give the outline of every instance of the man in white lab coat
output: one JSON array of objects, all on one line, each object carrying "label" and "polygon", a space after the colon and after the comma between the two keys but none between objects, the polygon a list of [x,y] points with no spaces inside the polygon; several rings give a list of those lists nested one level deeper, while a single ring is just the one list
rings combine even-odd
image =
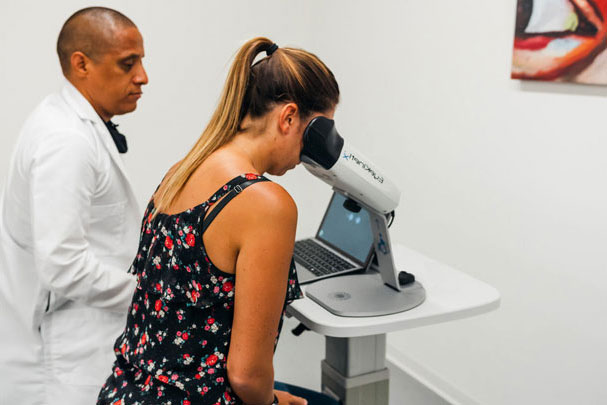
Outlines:
[{"label": "man in white lab coat", "polygon": [[144,54],[142,37],[132,21],[114,10],[96,7],[80,10],[68,19],[60,32],[57,48],[62,70],[67,80],[63,90],[44,99],[28,118],[21,132],[12,160],[8,179],[0,204],[0,404],[81,404],[94,403],[101,386],[110,372],[114,358],[112,345],[124,326],[126,314],[137,282],[127,270],[136,253],[140,213],[119,153],[126,150],[125,139],[109,121],[113,116],[133,111],[148,79],[142,64]]}]

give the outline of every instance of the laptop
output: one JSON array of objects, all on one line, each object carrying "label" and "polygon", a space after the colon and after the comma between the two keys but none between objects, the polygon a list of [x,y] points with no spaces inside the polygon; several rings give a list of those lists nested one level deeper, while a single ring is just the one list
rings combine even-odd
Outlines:
[{"label": "laptop", "polygon": [[366,269],[372,255],[373,237],[368,211],[361,207],[359,212],[354,212],[344,207],[344,202],[348,199],[335,191],[330,202],[315,237],[296,241],[294,251],[294,259],[299,281],[303,284],[330,277]]}]

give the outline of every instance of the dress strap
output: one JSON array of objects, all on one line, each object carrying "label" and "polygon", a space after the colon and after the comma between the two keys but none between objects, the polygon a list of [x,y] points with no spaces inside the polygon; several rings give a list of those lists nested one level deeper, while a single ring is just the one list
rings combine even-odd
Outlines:
[{"label": "dress strap", "polygon": [[207,201],[208,205],[211,206],[214,204],[225,195],[229,192],[237,185],[249,180],[260,178],[263,177],[256,174],[246,173],[248,174],[239,175],[232,179],[224,185],[219,188]]},{"label": "dress strap", "polygon": [[218,190],[218,192],[213,195],[212,200],[215,201],[225,195],[225,197],[218,202],[216,207],[203,219],[202,230],[202,234],[204,232],[219,213],[231,200],[243,191],[246,187],[259,182],[269,181],[268,179],[262,176],[255,176],[247,175],[246,177],[240,176],[234,179]]}]

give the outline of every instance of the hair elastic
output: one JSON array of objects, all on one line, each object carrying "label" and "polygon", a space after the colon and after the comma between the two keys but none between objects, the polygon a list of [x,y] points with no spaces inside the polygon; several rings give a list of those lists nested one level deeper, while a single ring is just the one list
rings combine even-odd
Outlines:
[{"label": "hair elastic", "polygon": [[275,43],[273,43],[266,51],[267,56],[269,56],[275,52],[278,48],[278,45]]}]

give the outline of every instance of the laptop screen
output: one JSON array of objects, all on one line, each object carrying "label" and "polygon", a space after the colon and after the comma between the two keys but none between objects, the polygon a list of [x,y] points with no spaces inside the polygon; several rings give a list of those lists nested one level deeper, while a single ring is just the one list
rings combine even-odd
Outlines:
[{"label": "laptop screen", "polygon": [[334,193],[332,199],[326,212],[317,234],[317,238],[362,263],[365,263],[371,247],[373,243],[373,238],[369,215],[367,211],[363,208],[357,213],[352,212],[343,207],[343,203],[347,198],[338,193]]}]

